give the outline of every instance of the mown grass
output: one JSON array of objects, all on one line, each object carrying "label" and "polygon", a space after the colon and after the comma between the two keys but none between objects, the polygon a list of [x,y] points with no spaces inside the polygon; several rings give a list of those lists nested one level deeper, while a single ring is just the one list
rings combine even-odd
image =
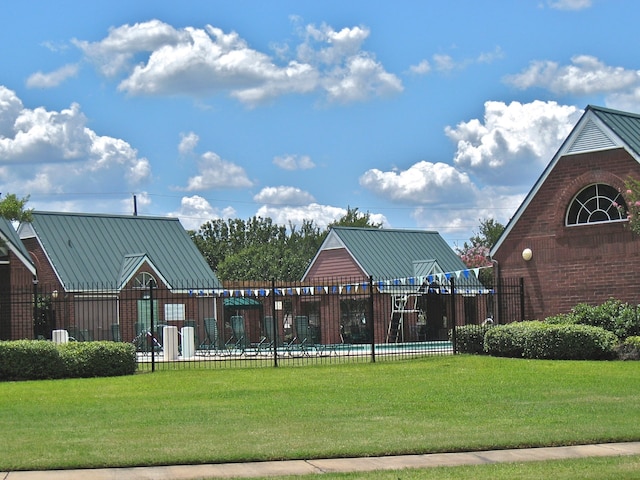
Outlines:
[{"label": "mown grass", "polygon": [[[351,480],[356,479],[379,480],[466,480],[470,479],[479,480],[538,480],[543,479],[564,480],[611,480],[636,479],[640,478],[640,456],[623,456],[615,457],[577,459],[482,465],[473,466],[443,467],[366,472],[343,473],[337,474],[332,473],[322,474],[322,480]],[[257,480],[295,480],[308,479],[308,476],[288,476],[266,477]]]},{"label": "mown grass", "polygon": [[208,463],[239,461],[399,454],[640,440],[640,370],[635,362],[601,362],[535,361],[474,356],[433,357],[407,362],[279,368],[163,371],[126,377],[7,383],[0,384],[0,470]]}]

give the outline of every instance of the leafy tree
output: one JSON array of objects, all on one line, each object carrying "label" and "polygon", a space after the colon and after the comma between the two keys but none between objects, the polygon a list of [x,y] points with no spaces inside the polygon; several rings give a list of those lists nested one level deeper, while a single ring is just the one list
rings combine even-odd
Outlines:
[{"label": "leafy tree", "polygon": [[286,226],[274,224],[271,218],[254,217],[246,221],[241,219],[217,219],[204,223],[198,231],[188,232],[209,264],[223,280],[268,280],[273,278],[287,281],[300,280],[332,226],[346,226],[380,228],[382,224],[372,222],[369,212],[363,214],[356,208],[349,208],[344,216],[332,223],[323,231],[311,220],[305,220],[301,226],[292,225]]},{"label": "leafy tree", "polygon": [[474,246],[482,246],[491,249],[498,240],[505,228],[505,226],[491,218],[486,219],[481,219],[478,233],[471,237],[470,240],[471,245],[469,245],[465,242],[465,247]]},{"label": "leafy tree", "polygon": [[[458,255],[468,268],[490,267],[492,264],[488,257],[491,248],[497,242],[505,227],[493,219],[489,218],[487,219],[481,219],[478,231],[469,240],[469,242],[465,242],[462,248],[456,248]],[[484,285],[490,283],[493,275],[490,269],[483,269],[480,273],[480,279]]]},{"label": "leafy tree", "polygon": [[190,232],[191,236],[199,249],[212,268],[217,271],[220,278],[228,280],[267,280],[273,278],[284,280],[296,280],[301,277],[326,235],[311,221],[304,221],[301,227],[277,225],[269,218],[254,217],[246,221],[240,219],[214,220],[204,223],[197,232]]},{"label": "leafy tree", "polygon": [[212,220],[203,224],[197,232],[190,232],[192,238],[212,269],[217,270],[218,264],[228,257],[235,254],[252,245],[284,243],[287,236],[286,227],[274,224],[271,218],[253,217],[246,221],[239,219],[220,219]]},{"label": "leafy tree", "polygon": [[32,209],[24,209],[29,200],[29,196],[20,199],[14,194],[6,194],[4,198],[0,200],[0,217],[4,218],[11,221],[26,222],[30,222],[32,218]]},{"label": "leafy tree", "polygon": [[347,209],[347,213],[339,219],[329,224],[328,228],[339,226],[347,227],[370,228],[381,228],[383,223],[376,223],[371,220],[371,215],[369,212],[363,213],[359,211],[358,207],[352,208],[348,206]]}]

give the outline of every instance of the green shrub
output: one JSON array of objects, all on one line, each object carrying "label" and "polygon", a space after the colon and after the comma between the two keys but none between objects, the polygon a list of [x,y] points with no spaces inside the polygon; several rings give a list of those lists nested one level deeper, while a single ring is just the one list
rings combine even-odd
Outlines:
[{"label": "green shrub", "polygon": [[20,340],[18,341],[0,341],[0,381],[31,380],[77,377],[90,377],[128,375],[134,373],[137,366],[135,348],[132,344],[115,342],[73,342],[61,345],[57,345],[49,341],[35,340]]},{"label": "green shrub", "polygon": [[594,306],[583,303],[577,305],[567,314],[562,314],[546,318],[545,322],[550,323],[579,324],[600,327],[613,333],[620,339],[624,339],[630,336],[640,335],[640,317],[638,313],[638,307],[630,305],[614,299],[610,299],[599,306]]},{"label": "green shrub", "polygon": [[31,380],[61,378],[64,374],[64,367],[55,344],[45,341],[18,340],[20,341],[0,341],[0,381]]},{"label": "green shrub", "polygon": [[539,328],[542,322],[532,321],[516,322],[508,324],[496,326],[491,329],[485,334],[484,341],[484,350],[490,355],[494,356],[518,358],[523,356],[524,350],[524,339],[527,331],[534,328]]},{"label": "green shrub", "polygon": [[615,347],[617,343],[617,337],[603,328],[586,325],[581,325],[530,321],[513,323],[495,327],[486,333],[484,347],[486,352],[494,356],[539,359],[610,359],[615,357]]},{"label": "green shrub", "polygon": [[127,375],[133,374],[136,369],[136,359],[135,348],[132,344],[115,342],[98,341],[96,342],[71,342],[59,346],[59,351],[68,377],[97,377]]},{"label": "green shrub", "polygon": [[556,324],[544,324],[543,328],[531,329],[527,334],[524,341],[523,357],[537,359],[576,360],[594,360],[611,359],[615,357],[615,349],[618,339],[614,334],[602,328],[588,325]]},{"label": "green shrub", "polygon": [[456,328],[456,342],[457,348],[460,353],[481,354],[485,353],[484,350],[484,338],[486,333],[492,326],[488,325],[484,326],[480,325],[467,325]]},{"label": "green shrub", "polygon": [[617,347],[618,358],[622,360],[640,360],[640,336],[631,336],[626,338],[624,342]]}]

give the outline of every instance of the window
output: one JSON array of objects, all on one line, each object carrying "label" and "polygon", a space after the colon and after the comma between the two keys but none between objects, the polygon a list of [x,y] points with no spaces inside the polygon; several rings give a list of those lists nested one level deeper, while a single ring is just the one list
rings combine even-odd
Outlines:
[{"label": "window", "polygon": [[154,277],[150,274],[146,272],[141,272],[135,277],[134,282],[134,288],[147,289],[150,285],[152,281],[155,287],[156,285]]},{"label": "window", "polygon": [[573,199],[567,212],[566,221],[566,226],[610,222],[626,220],[626,204],[620,192],[612,186],[604,184],[592,184],[579,192]]}]

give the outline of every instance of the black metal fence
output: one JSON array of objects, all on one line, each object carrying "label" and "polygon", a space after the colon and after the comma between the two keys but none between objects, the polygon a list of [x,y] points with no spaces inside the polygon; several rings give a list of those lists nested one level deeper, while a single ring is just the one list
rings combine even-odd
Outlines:
[{"label": "black metal fence", "polygon": [[239,282],[226,284],[221,288],[193,284],[169,289],[151,282],[143,287],[118,290],[109,286],[88,285],[65,292],[30,279],[22,279],[0,288],[0,339],[45,339],[58,342],[103,340],[134,343],[141,369],[213,367],[236,365],[273,366],[314,362],[332,362],[383,361],[435,355],[450,355],[456,352],[455,326],[487,322],[500,323],[522,320],[524,285],[521,279],[502,279],[497,286],[456,287],[456,277],[443,277],[441,282],[417,284],[409,280],[345,279],[328,279],[307,284],[292,282]]}]

